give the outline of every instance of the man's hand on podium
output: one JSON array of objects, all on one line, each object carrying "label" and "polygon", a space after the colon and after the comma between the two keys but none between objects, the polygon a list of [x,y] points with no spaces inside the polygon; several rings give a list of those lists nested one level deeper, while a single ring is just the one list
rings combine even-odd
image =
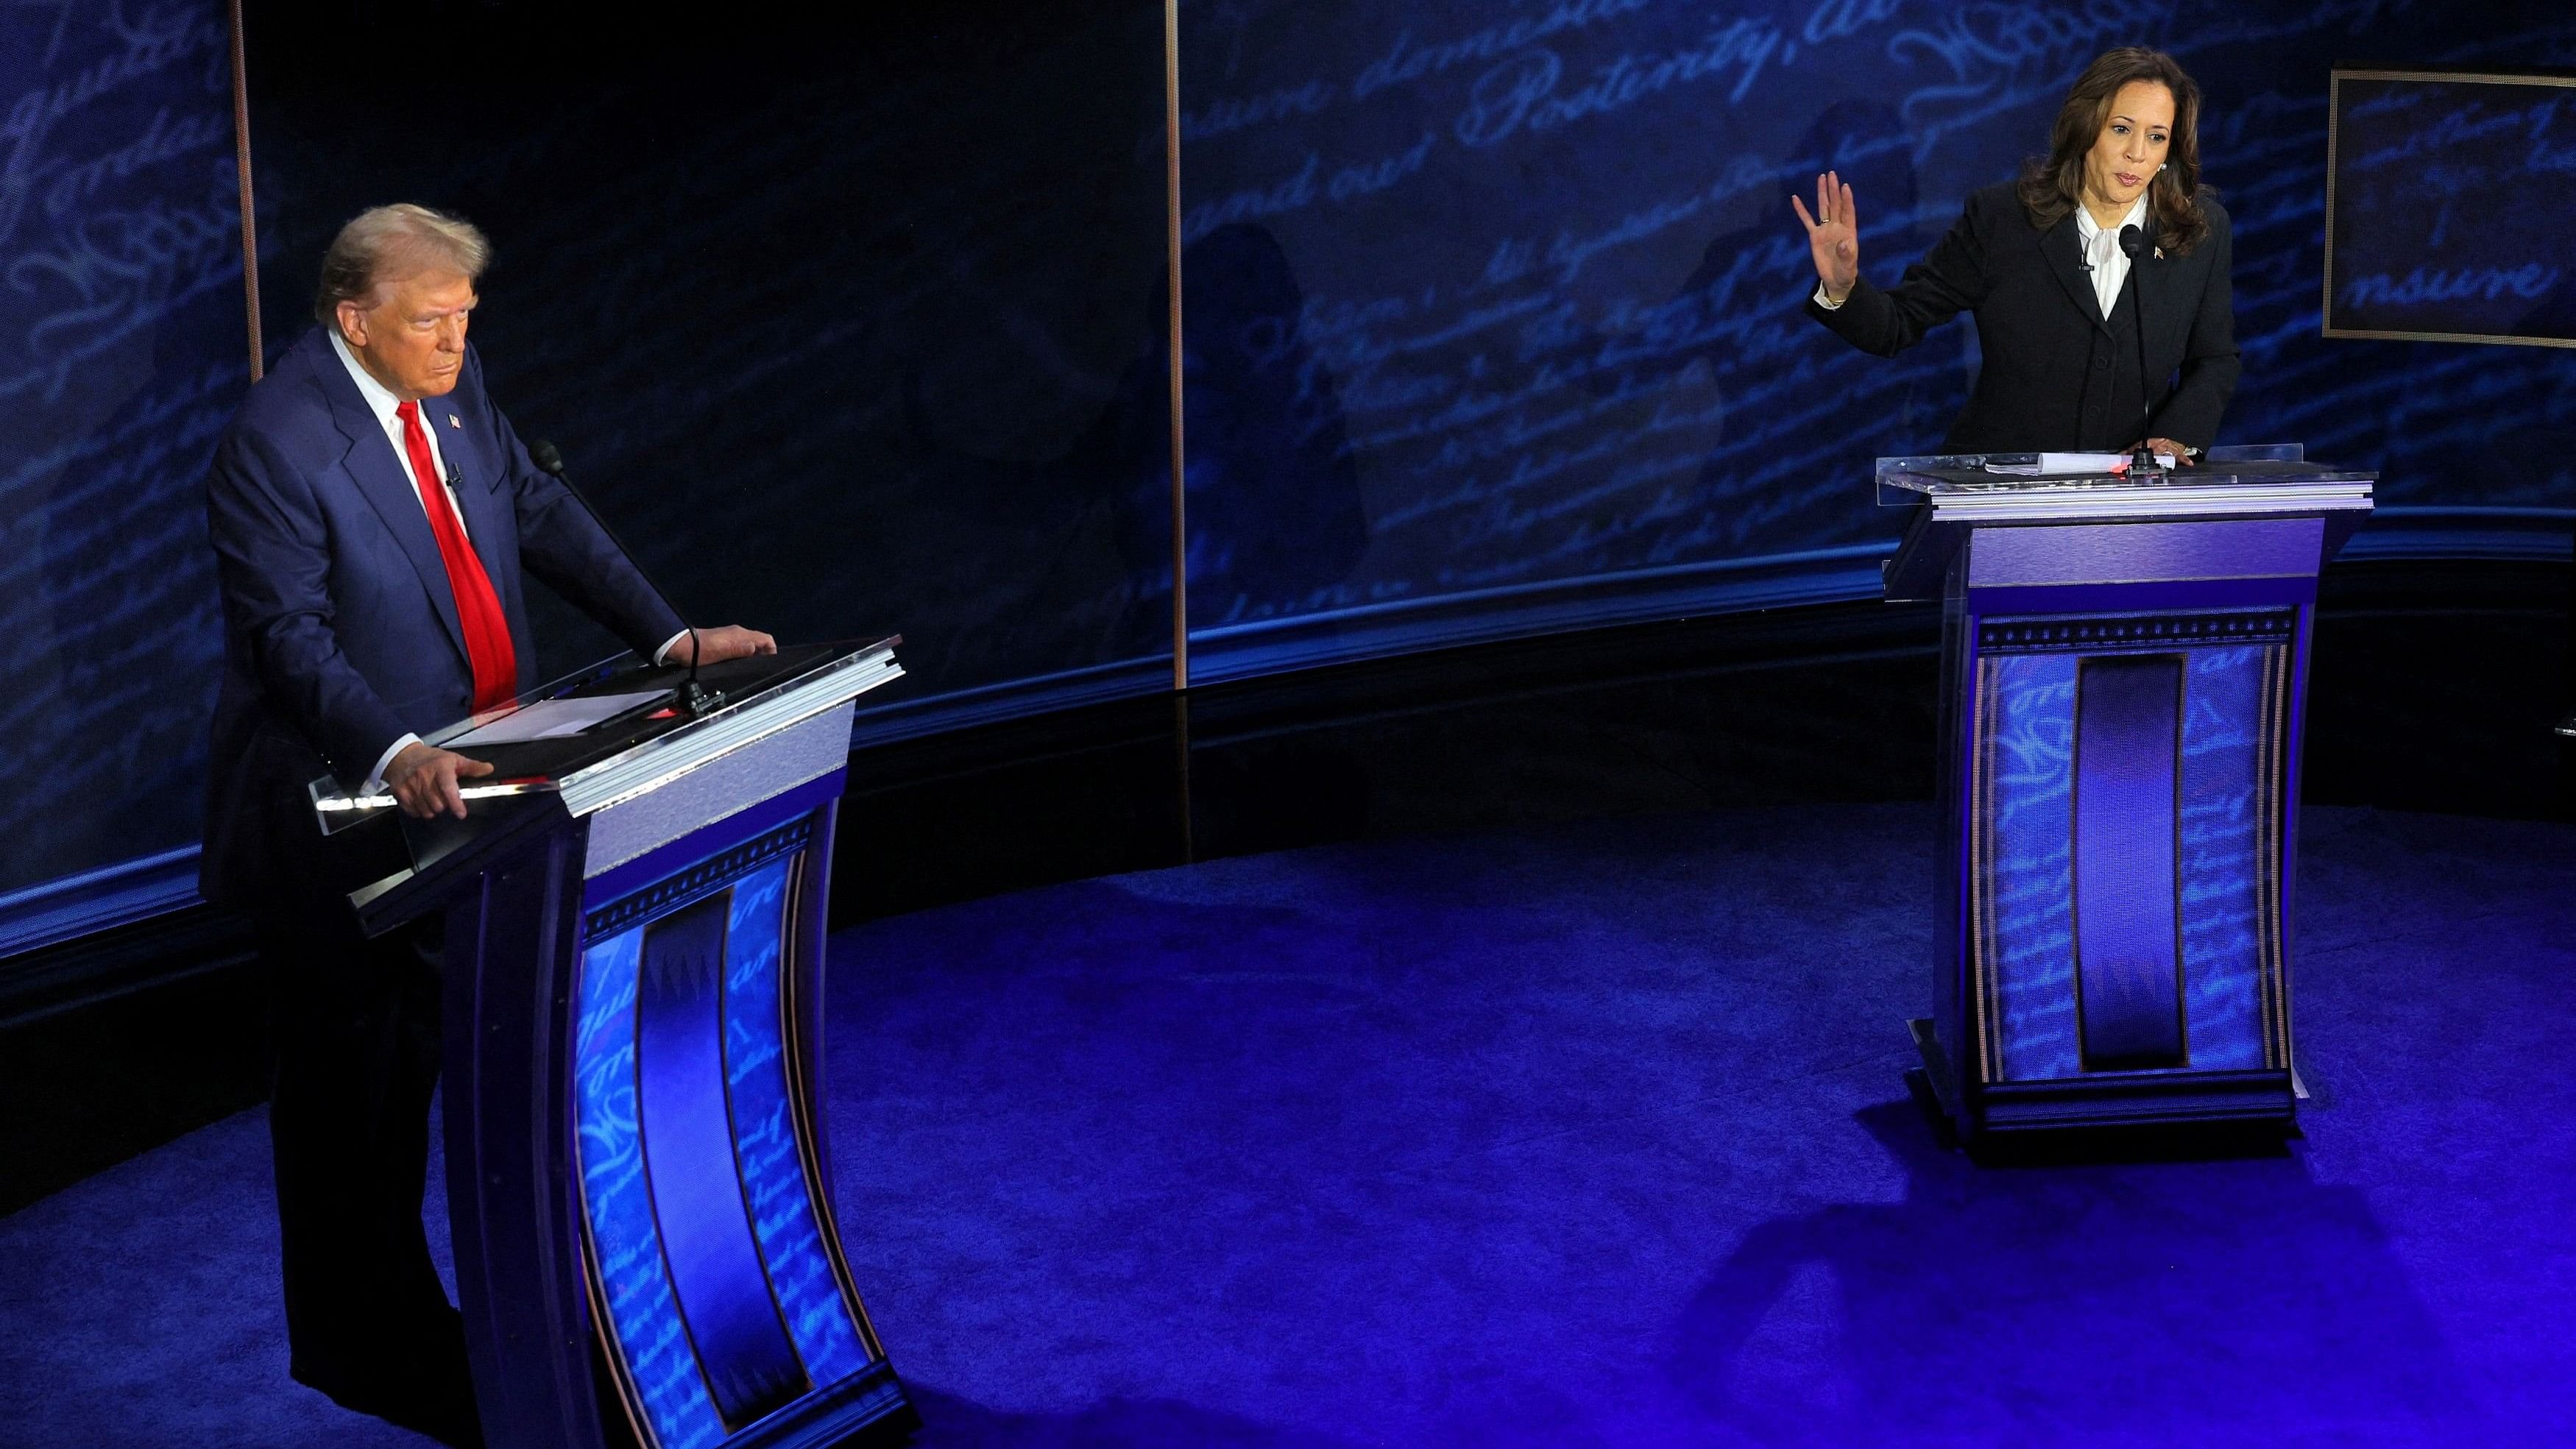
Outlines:
[{"label": "man's hand on podium", "polygon": [[[774,637],[769,634],[736,626],[722,626],[714,628],[692,630],[696,640],[698,664],[708,664],[760,654],[776,654],[777,646]],[[689,641],[683,640],[666,652],[666,664],[685,666],[691,663]]]},{"label": "man's hand on podium", "polygon": [[385,782],[405,814],[425,820],[447,812],[459,819],[466,818],[466,806],[459,781],[491,775],[493,765],[416,741],[402,748],[385,768]]}]

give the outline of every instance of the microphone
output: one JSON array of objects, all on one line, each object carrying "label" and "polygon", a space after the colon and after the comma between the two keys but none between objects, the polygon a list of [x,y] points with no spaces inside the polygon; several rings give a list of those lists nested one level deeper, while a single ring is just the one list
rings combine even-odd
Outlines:
[{"label": "microphone", "polygon": [[[528,454],[538,468],[555,479],[582,508],[600,530],[641,574],[643,568],[635,553],[625,545],[598,510],[565,473],[561,452],[549,441],[541,438],[528,441]],[[679,692],[679,703],[693,718],[702,717],[724,704],[723,692],[706,689],[699,680],[699,638],[693,626],[687,629],[690,654],[687,677]],[[647,576],[646,583],[668,603],[668,594]]]},{"label": "microphone", "polygon": [[2142,426],[2140,440],[2131,458],[2130,473],[2134,477],[2144,470],[2162,471],[2150,445],[2152,393],[2147,364],[2146,325],[2143,309],[2142,265],[2150,251],[2145,234],[2138,225],[2123,226],[2119,236],[2119,247],[2130,263],[2127,281],[2135,304],[2140,373]]}]

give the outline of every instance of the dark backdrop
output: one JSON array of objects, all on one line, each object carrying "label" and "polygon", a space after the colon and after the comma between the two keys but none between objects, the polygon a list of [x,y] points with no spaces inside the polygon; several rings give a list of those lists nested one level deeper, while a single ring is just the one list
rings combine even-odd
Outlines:
[{"label": "dark backdrop", "polygon": [[[465,214],[496,247],[472,330],[495,395],[525,436],[556,440],[574,475],[688,616],[810,639],[904,631],[916,697],[1142,660],[1169,651],[1168,564],[1136,546],[1139,471],[1168,450],[1164,386],[1138,386],[1137,367],[1164,321],[1164,161],[1158,141],[1164,96],[1161,6],[1134,1],[853,8],[845,19],[676,20],[628,5],[485,2],[425,29],[414,12],[341,0],[252,0],[248,38],[267,341],[272,355],[308,327],[318,256],[337,226],[364,206],[408,198]],[[616,648],[559,606],[536,622],[548,664],[570,667]]]}]

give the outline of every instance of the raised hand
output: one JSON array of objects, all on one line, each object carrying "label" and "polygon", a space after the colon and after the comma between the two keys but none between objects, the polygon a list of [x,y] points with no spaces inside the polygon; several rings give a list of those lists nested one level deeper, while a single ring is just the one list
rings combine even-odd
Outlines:
[{"label": "raised hand", "polygon": [[1793,194],[1792,204],[1807,232],[1814,263],[1828,299],[1838,304],[1847,298],[1858,279],[1857,221],[1853,190],[1848,184],[1841,183],[1837,173],[1827,172],[1817,177],[1817,208],[1811,216],[1802,200]]}]

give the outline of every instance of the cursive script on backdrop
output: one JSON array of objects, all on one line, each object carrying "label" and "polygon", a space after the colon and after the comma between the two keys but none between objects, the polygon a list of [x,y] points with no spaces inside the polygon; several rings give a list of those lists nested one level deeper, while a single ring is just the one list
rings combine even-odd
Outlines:
[{"label": "cursive script on backdrop", "polygon": [[[2384,80],[2350,76],[2338,88],[2331,326],[2341,330],[2576,339],[2576,288],[2569,287],[2566,218],[2576,217],[2576,87],[2550,81]],[[2500,202],[2511,222],[2497,225]]]},{"label": "cursive script on backdrop", "polygon": [[182,845],[197,836],[205,732],[219,647],[209,553],[203,534],[203,474],[214,440],[248,384],[226,20],[219,0],[102,0],[102,4],[0,7],[0,375],[0,632],[13,641],[14,683],[0,710],[0,891]]},{"label": "cursive script on backdrop", "polygon": [[[2103,48],[2145,42],[2176,52],[2207,92],[2206,171],[2234,215],[2237,320],[2248,363],[2224,440],[2306,442],[2317,454],[2383,466],[2396,501],[2576,500],[2567,475],[2482,471],[2458,460],[2498,438],[2565,424],[2572,360],[2320,340],[2324,95],[2331,59],[2354,50],[2454,62],[2488,54],[2576,60],[2576,19],[2529,20],[2501,3],[2428,8],[2385,0],[2104,0],[1953,5],[1921,0],[1779,0],[1720,8],[1671,0],[1493,4],[1403,0],[1287,10],[1186,3],[1181,8],[1183,232],[1252,225],[1275,235],[1304,299],[1295,324],[1248,340],[1295,365],[1294,376],[1258,380],[1306,405],[1277,415],[1341,425],[1370,531],[1359,558],[1264,591],[1192,575],[1193,628],[1262,627],[1403,601],[1571,586],[1613,577],[1705,579],[1766,560],[1840,559],[1894,532],[1867,487],[1871,458],[1931,447],[1964,399],[1978,359],[1964,318],[1893,361],[1861,356],[1802,315],[1815,274],[1786,198],[1831,167],[1857,188],[1867,273],[1888,284],[1954,221],[1966,191],[2008,179],[2044,141],[2066,86]],[[2559,285],[2556,261],[2527,253],[2354,276],[2357,297],[2393,305],[2472,297],[2521,306]],[[1193,499],[1239,474],[1273,491],[1215,516],[1291,519],[1312,496],[1194,444]],[[2514,119],[2534,168],[2576,144],[2526,110]],[[2536,245],[2566,230],[2536,223],[2523,237]]]}]

